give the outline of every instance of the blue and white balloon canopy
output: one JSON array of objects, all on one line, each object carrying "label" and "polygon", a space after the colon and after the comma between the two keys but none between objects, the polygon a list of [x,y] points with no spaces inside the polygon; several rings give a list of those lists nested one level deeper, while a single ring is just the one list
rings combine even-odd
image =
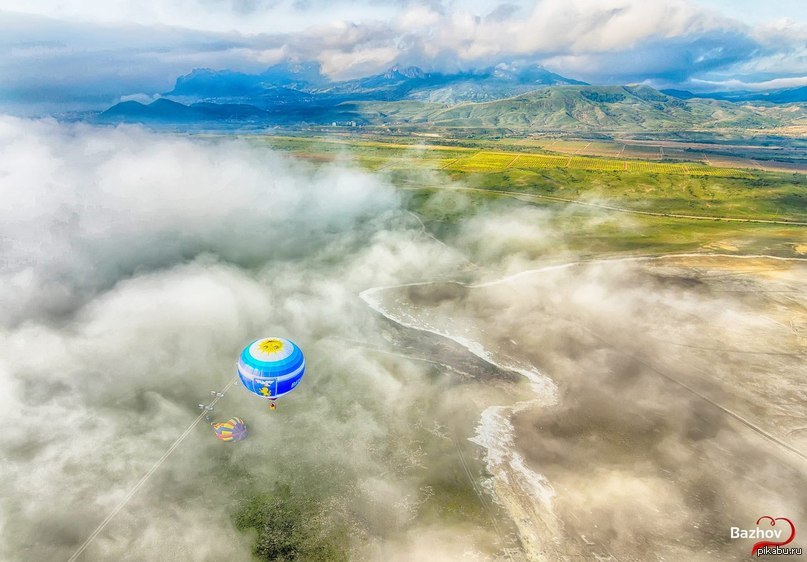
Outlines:
[{"label": "blue and white balloon canopy", "polygon": [[272,400],[284,395],[294,389],[303,377],[305,370],[305,359],[301,350],[295,343],[283,338],[270,337],[257,340],[246,346],[240,355],[237,364],[237,370],[239,378],[244,386],[251,392],[259,396]]}]

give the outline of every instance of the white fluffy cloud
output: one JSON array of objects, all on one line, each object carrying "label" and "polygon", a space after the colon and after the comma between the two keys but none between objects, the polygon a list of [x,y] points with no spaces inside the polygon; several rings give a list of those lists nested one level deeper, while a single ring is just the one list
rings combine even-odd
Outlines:
[{"label": "white fluffy cloud", "polygon": [[5,204],[0,207],[0,238],[3,242],[4,263],[0,271],[0,282],[6,289],[0,297],[4,323],[14,322],[37,311],[50,312],[69,309],[75,302],[135,270],[148,270],[208,251],[245,265],[266,258],[289,259],[301,252],[310,252],[334,230],[394,208],[395,194],[368,174],[330,167],[317,171],[244,141],[210,142],[155,135],[138,128],[94,129],[82,126],[64,127],[52,121],[29,122],[11,118],[0,119],[0,182]]},{"label": "white fluffy cloud", "polygon": [[[431,401],[424,369],[416,363],[380,359],[349,342],[380,340],[377,319],[357,295],[369,286],[405,282],[457,266],[458,257],[425,235],[400,207],[396,193],[382,178],[351,167],[349,162],[315,167],[295,161],[260,145],[233,139],[217,140],[157,134],[136,127],[100,128],[0,117],[0,423],[7,428],[0,446],[0,522],[2,559],[66,559],[197,414],[195,404],[232,377],[234,356],[255,334],[288,334],[304,347],[309,367],[305,392],[282,406],[284,418],[268,416],[258,399],[235,387],[217,407],[217,419],[241,414],[255,437],[235,448],[224,448],[200,425],[85,553],[89,561],[132,556],[145,559],[250,559],[253,537],[233,529],[232,509],[245,495],[272,492],[277,482],[350,486],[370,475],[403,500],[418,493],[417,482],[398,477],[406,451],[390,435],[409,431],[415,401]],[[347,501],[344,489],[318,491],[323,510],[341,509],[335,503]],[[350,510],[379,509],[369,492],[350,492]],[[373,541],[383,541],[395,522],[366,531]],[[371,454],[370,449],[389,447],[391,452]]]},{"label": "white fluffy cloud", "polygon": [[5,10],[66,20],[105,24],[131,23],[144,26],[167,25],[203,31],[226,32],[235,30],[250,34],[300,31],[318,22],[324,23],[337,18],[346,20],[373,19],[384,19],[397,10],[396,6],[368,0],[354,2],[339,0],[334,2],[282,0],[219,0],[215,1],[199,0],[172,0],[168,1],[152,0],[135,1],[129,0],[43,0],[32,2],[21,0],[4,0],[1,8]]},{"label": "white fluffy cloud", "polygon": [[209,2],[202,0],[178,0],[170,2],[26,2],[7,0],[0,15],[0,72],[5,78],[0,89],[0,103],[37,105],[48,110],[68,100],[71,108],[107,106],[122,96],[143,92],[150,95],[169,90],[175,78],[198,67],[225,68],[253,72],[284,59],[316,60],[332,78],[350,78],[384,70],[395,63],[416,65],[435,70],[467,69],[520,59],[542,62],[557,72],[596,82],[629,82],[655,78],[680,84],[693,75],[709,80],[713,70],[729,74],[767,73],[766,79],[803,74],[804,21],[771,18],[748,24],[689,0],[654,1],[632,0],[543,0],[511,2],[336,2],[307,1]]}]

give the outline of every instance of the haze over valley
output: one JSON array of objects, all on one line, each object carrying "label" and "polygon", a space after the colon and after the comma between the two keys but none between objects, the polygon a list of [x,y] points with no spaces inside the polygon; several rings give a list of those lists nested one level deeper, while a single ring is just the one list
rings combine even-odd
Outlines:
[{"label": "haze over valley", "polygon": [[[781,531],[773,545],[800,549],[807,518],[807,371],[807,110],[804,44],[807,18],[800,2],[659,1],[377,2],[44,2],[0,4],[0,320],[0,560],[552,561],[557,560],[744,560],[760,545],[752,537],[732,537],[731,528]],[[235,373],[251,343],[267,337],[292,339],[304,355],[305,375],[287,396],[253,395]],[[243,441],[226,439],[213,423],[236,419],[247,429]]]}]

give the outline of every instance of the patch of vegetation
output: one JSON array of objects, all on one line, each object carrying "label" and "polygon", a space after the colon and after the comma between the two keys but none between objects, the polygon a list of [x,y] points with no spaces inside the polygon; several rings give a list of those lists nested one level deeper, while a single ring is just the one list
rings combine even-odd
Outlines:
[{"label": "patch of vegetation", "polygon": [[300,492],[294,493],[289,485],[279,483],[272,492],[258,495],[244,500],[237,509],[233,517],[237,530],[255,532],[254,555],[261,560],[282,562],[301,561],[312,561],[336,562],[348,560],[348,543],[347,530],[339,523],[328,519],[322,512],[319,499]]},{"label": "patch of vegetation", "polygon": [[581,96],[591,101],[601,103],[614,103],[622,101],[625,99],[625,95],[620,93],[604,92],[588,90],[581,90]]}]

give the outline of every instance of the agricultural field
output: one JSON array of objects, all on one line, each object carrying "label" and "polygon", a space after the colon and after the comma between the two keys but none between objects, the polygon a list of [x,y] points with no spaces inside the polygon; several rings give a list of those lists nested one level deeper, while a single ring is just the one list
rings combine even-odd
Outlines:
[{"label": "agricultural field", "polygon": [[[267,143],[313,162],[337,159],[385,174],[389,181],[406,192],[412,211],[421,216],[429,229],[438,236],[451,236],[452,204],[465,210],[494,201],[503,208],[543,207],[563,218],[554,228],[567,233],[573,252],[659,252],[696,251],[757,252],[786,256],[807,256],[807,226],[791,223],[807,223],[807,174],[712,166],[704,162],[598,157],[550,152],[560,142],[571,151],[609,146],[606,141],[591,142],[552,141],[518,140],[462,141],[462,145],[420,144],[423,139],[398,139],[394,142],[363,138],[250,137],[251,142]],[[654,149],[640,144],[633,148],[650,153]]]},{"label": "agricultural field", "polygon": [[565,156],[542,154],[526,154],[485,151],[480,151],[473,154],[456,158],[446,165],[444,169],[469,172],[499,172],[510,169],[525,169],[568,168],[574,170],[582,170],[608,172],[637,172],[653,174],[671,174],[746,178],[751,177],[748,172],[740,169],[712,167],[697,163],[666,162],[647,160],[627,160],[578,156]]},{"label": "agricultural field", "polygon": [[462,158],[455,159],[446,169],[477,172],[494,172],[503,170],[512,166],[519,157],[519,154],[509,153],[502,153],[481,151],[469,156]]},{"label": "agricultural field", "polygon": [[540,138],[509,139],[497,141],[496,146],[502,149],[529,150],[583,156],[590,156],[630,160],[634,159],[645,160],[699,162],[716,167],[780,171],[807,170],[807,152],[803,143],[796,139],[781,139],[749,141],[745,139],[730,140],[723,142],[692,142],[666,139],[648,140],[629,138],[615,138],[611,140],[576,140]]},{"label": "agricultural field", "polygon": [[[545,139],[504,139],[492,140],[466,139],[458,140],[429,138],[364,136],[360,137],[289,137],[251,136],[252,141],[266,143],[278,148],[294,152],[305,158],[319,158],[347,154],[366,161],[371,169],[395,168],[415,162],[415,167],[473,172],[496,172],[514,168],[526,169],[565,168],[586,170],[634,172],[746,178],[755,170],[782,172],[804,172],[807,168],[802,160],[806,151],[800,146],[789,147],[722,145],[668,141],[654,142],[628,139],[624,141]],[[757,160],[724,152],[749,151],[748,155],[762,154],[766,159]],[[390,160],[385,167],[381,160]],[[784,160],[770,160],[777,156]],[[718,152],[707,154],[707,149]]]},{"label": "agricultural field", "polygon": [[607,171],[622,171],[627,169],[626,167],[627,163],[622,161],[610,159],[603,159],[579,157],[575,156],[570,158],[567,167],[574,169],[584,170]]},{"label": "agricultural field", "polygon": [[[536,229],[546,231],[563,240],[563,247],[552,247],[553,253],[566,253],[570,256],[596,258],[625,255],[657,255],[674,253],[703,252],[750,254],[764,254],[787,257],[807,256],[807,227],[751,223],[693,220],[607,213],[595,208],[573,205],[563,207],[550,201],[529,201],[508,196],[508,192],[450,191],[432,187],[407,191],[407,207],[419,216],[432,234],[450,243],[460,238],[463,224],[471,217],[493,213],[503,215],[522,212],[525,207],[536,209]],[[545,246],[536,245],[522,249],[524,259],[535,259],[548,250]],[[467,248],[470,261],[477,261],[472,248]]]},{"label": "agricultural field", "polygon": [[569,162],[569,157],[565,156],[557,156],[533,154],[521,154],[514,163],[518,168],[525,169],[563,168],[567,166]]}]

